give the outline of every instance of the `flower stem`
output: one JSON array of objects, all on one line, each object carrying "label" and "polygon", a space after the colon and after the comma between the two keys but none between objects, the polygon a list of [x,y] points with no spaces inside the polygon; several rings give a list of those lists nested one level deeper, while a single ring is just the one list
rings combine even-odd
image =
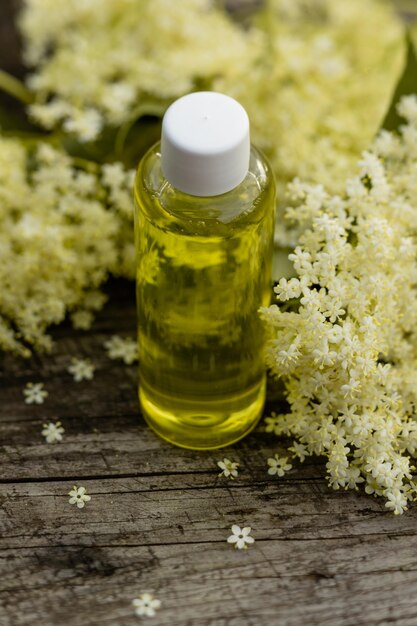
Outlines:
[{"label": "flower stem", "polygon": [[100,166],[97,162],[87,159],[75,156],[72,156],[71,158],[75,166],[76,166],[88,172],[95,173],[99,172],[100,168]]},{"label": "flower stem", "polygon": [[2,70],[0,70],[0,89],[7,93],[21,102],[25,104],[30,104],[34,101],[34,97],[32,93],[28,90],[22,82],[13,76]]}]

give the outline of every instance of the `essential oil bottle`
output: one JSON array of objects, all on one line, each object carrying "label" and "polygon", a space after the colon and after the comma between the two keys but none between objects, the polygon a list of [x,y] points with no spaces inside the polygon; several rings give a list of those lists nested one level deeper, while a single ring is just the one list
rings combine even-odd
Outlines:
[{"label": "essential oil bottle", "polygon": [[212,449],[228,445],[242,438],[254,428],[263,411],[266,391],[266,376],[263,357],[264,331],[257,309],[270,304],[273,242],[275,219],[275,187],[272,172],[265,158],[250,142],[248,117],[244,109],[236,100],[217,92],[195,92],[178,99],[168,108],[163,119],[161,140],[148,151],[139,165],[135,182],[135,239],[137,258],[137,300],[139,353],[139,400],[146,422],[161,437],[176,445],[193,449]]}]

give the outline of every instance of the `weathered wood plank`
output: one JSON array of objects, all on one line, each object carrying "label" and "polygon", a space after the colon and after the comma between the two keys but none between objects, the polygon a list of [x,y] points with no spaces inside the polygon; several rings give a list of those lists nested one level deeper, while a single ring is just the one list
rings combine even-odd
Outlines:
[{"label": "weathered wood plank", "polygon": [[[356,538],[352,540],[297,542],[272,540],[260,541],[247,553],[240,553],[221,543],[209,542],[175,546],[81,547],[77,546],[19,550],[19,559],[12,565],[6,552],[2,552],[0,564],[9,618],[4,626],[28,626],[47,623],[87,626],[139,623],[132,614],[130,602],[142,589],[152,589],[164,603],[156,622],[160,626],[171,625],[263,625],[298,626],[304,623],[323,626],[368,626],[392,623],[416,625],[417,607],[414,593],[417,582],[417,559],[415,551],[410,551],[407,538],[397,538],[390,542],[388,551],[380,538],[365,540]],[[397,571],[398,562],[402,562],[402,571]]]},{"label": "weathered wood plank", "polygon": [[[265,480],[267,476],[267,458],[284,447],[278,439],[266,433],[256,432],[240,444],[221,450],[209,452],[181,451],[160,440],[148,428],[139,414],[123,415],[122,407],[118,406],[114,414],[100,417],[62,417],[62,413],[53,413],[28,421],[8,421],[0,424],[0,441],[4,442],[0,474],[0,482],[22,480],[63,478],[77,476],[102,477],[115,475],[196,472],[209,472],[215,475],[218,471],[216,462],[226,456],[240,463],[239,481]],[[41,434],[44,419],[52,419],[58,415],[65,428],[64,440],[57,444],[47,444]],[[298,478],[323,477],[323,466],[315,459],[309,459],[298,470]]]},{"label": "weathered wood plank", "polygon": [[333,493],[320,481],[286,481],[225,485],[212,475],[190,474],[187,479],[193,486],[176,488],[177,476],[154,476],[100,480],[79,480],[77,484],[85,486],[92,499],[82,512],[69,505],[67,493],[72,486],[70,481],[6,485],[1,486],[0,495],[2,502],[0,547],[39,546],[58,544],[106,545],[115,541],[119,544],[170,544],[207,541],[221,541],[226,538],[233,523],[251,525],[257,538],[294,540],[331,539],[376,536],[391,538],[397,536],[409,536],[416,542],[417,528],[415,511],[398,519],[385,510],[380,501],[350,492]]}]

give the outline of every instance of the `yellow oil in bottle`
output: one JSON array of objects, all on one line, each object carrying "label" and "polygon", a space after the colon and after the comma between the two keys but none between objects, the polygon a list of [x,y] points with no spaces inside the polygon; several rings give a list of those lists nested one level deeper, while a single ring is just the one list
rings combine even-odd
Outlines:
[{"label": "yellow oil in bottle", "polygon": [[137,288],[138,338],[140,355],[139,378],[139,399],[143,414],[150,427],[163,438],[179,446],[195,449],[211,449],[231,444],[246,435],[256,424],[262,414],[265,398],[266,377],[263,359],[264,332],[258,313],[259,307],[270,304],[272,251],[275,220],[274,183],[272,173],[264,158],[255,148],[251,147],[249,173],[237,188],[216,197],[196,197],[177,191],[164,177],[161,170],[160,144],[156,144],[141,161],[135,181],[135,239],[137,255]]}]

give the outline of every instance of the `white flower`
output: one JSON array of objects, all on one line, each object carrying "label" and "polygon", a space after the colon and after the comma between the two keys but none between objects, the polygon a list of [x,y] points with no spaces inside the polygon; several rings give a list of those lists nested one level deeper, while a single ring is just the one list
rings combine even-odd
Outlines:
[{"label": "white flower", "polygon": [[123,120],[127,111],[134,100],[136,96],[136,92],[132,85],[125,82],[123,84],[122,82],[110,84],[103,95],[102,102],[103,106],[108,112],[110,121],[115,124]]},{"label": "white flower", "polygon": [[44,388],[44,383],[32,383],[30,382],[26,384],[26,388],[22,391],[25,397],[25,403],[30,404],[41,404],[45,401],[43,400],[48,396],[48,392]]},{"label": "white flower", "polygon": [[77,110],[74,108],[72,112],[72,117],[65,120],[63,126],[66,131],[76,134],[81,142],[89,142],[95,139],[101,130],[103,125],[103,118],[97,110],[93,109]]},{"label": "white flower", "polygon": [[233,462],[226,458],[224,458],[223,461],[219,461],[217,464],[222,471],[218,476],[230,477],[231,480],[238,476],[238,471],[239,463]]},{"label": "white flower", "polygon": [[247,549],[247,544],[252,544],[256,540],[250,535],[251,531],[251,527],[246,527],[242,528],[237,525],[232,525],[231,530],[233,534],[228,537],[227,542],[234,544],[236,549]]},{"label": "white flower", "polygon": [[141,617],[142,616],[153,617],[161,605],[161,601],[157,598],[155,598],[150,592],[145,592],[140,595],[139,598],[133,600],[132,603],[136,615]]},{"label": "white flower", "polygon": [[55,99],[48,103],[40,105],[34,104],[29,107],[29,112],[33,119],[41,124],[48,129],[52,129],[56,123],[62,120],[71,111],[71,107],[65,102]]},{"label": "white flower", "polygon": [[[85,173],[87,172],[78,171],[76,175],[76,184],[77,188],[81,193],[86,195],[93,194],[97,189],[97,182],[95,177],[91,174]],[[102,294],[100,295],[105,302],[105,296]],[[87,298],[88,296],[91,294],[87,294]]]},{"label": "white flower", "polygon": [[42,434],[46,439],[46,443],[53,443],[61,441],[63,437],[64,429],[60,421],[57,421],[55,424],[51,422],[43,424]]},{"label": "white flower", "polygon": [[296,441],[294,441],[292,446],[287,449],[292,452],[293,452],[293,454],[299,458],[301,462],[305,462],[304,461],[308,453],[308,451],[305,445]]},{"label": "white flower", "polygon": [[387,490],[384,495],[388,498],[387,502],[385,503],[385,507],[392,510],[395,515],[401,514],[407,510],[407,499],[403,492],[398,489],[394,489],[391,491]]},{"label": "white flower", "polygon": [[108,355],[111,359],[122,359],[128,366],[138,359],[138,347],[136,342],[130,338],[123,338],[117,335],[113,335],[110,339],[105,342],[104,345],[107,351]]},{"label": "white flower", "polygon": [[383,129],[379,133],[374,142],[374,149],[378,156],[385,158],[389,157],[394,156],[399,147],[399,140],[397,136],[392,133],[388,131]]},{"label": "white flower", "polygon": [[273,432],[278,435],[281,434],[281,430],[280,417],[275,412],[271,412],[271,416],[265,417],[265,432],[269,433]]},{"label": "white flower", "polygon": [[103,177],[103,181],[105,185],[111,188],[119,188],[123,186],[126,180],[126,172],[121,163],[117,163],[107,164],[103,165],[102,170]]},{"label": "white flower", "polygon": [[[92,291],[87,293],[85,297],[84,302],[85,306],[90,310],[100,310],[107,301],[107,296],[99,291]],[[77,180],[77,187],[78,185],[78,178]]]},{"label": "white flower", "polygon": [[406,119],[407,122],[417,124],[417,97],[416,93],[411,95],[403,96],[401,100],[397,106],[397,110],[400,116]]},{"label": "white flower", "polygon": [[285,472],[291,470],[292,466],[288,461],[287,457],[280,458],[277,454],[272,458],[268,458],[267,462],[269,466],[268,474],[273,475],[277,475],[281,477],[284,476]]},{"label": "white flower", "polygon": [[325,317],[329,318],[330,322],[335,323],[338,319],[338,318],[344,315],[346,311],[342,307],[341,301],[336,298],[332,300],[327,300],[324,312]]},{"label": "white flower", "polygon": [[303,290],[306,286],[306,280],[301,281],[296,278],[291,278],[288,282],[286,278],[281,278],[278,284],[274,287],[274,291],[277,295],[277,299],[281,301],[285,301],[291,299],[300,297]]},{"label": "white flower", "polygon": [[69,503],[72,504],[76,504],[78,508],[83,508],[85,505],[85,503],[91,500],[91,496],[87,495],[85,487],[80,487],[74,486],[72,490],[67,494],[70,496]]},{"label": "white flower", "polygon": [[341,391],[343,394],[344,399],[348,397],[352,398],[360,391],[361,383],[358,379],[351,378],[348,383],[341,386]]},{"label": "white flower", "polygon": [[73,375],[74,380],[77,382],[84,380],[91,380],[94,375],[94,370],[95,368],[91,362],[87,359],[71,358],[71,365],[67,369],[68,372]]},{"label": "white flower", "polygon": [[90,329],[93,320],[93,316],[91,311],[80,310],[75,312],[71,316],[71,317],[74,328],[84,330]]}]

